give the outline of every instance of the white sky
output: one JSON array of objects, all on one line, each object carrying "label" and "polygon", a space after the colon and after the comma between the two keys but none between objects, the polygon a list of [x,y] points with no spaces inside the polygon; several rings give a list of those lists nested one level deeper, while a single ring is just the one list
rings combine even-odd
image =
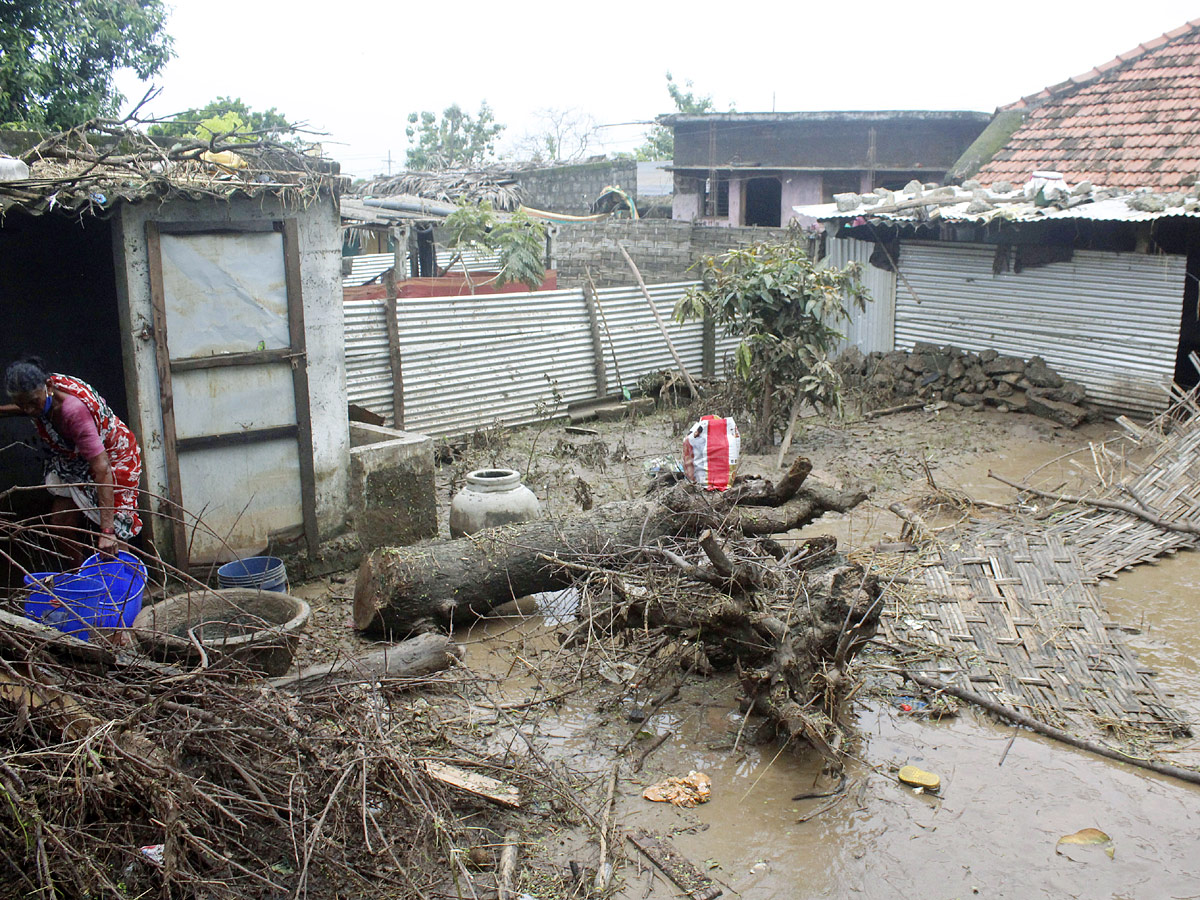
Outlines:
[{"label": "white sky", "polygon": [[[806,3],[799,0],[761,0],[732,4],[705,0],[577,3],[518,0],[438,2],[359,0],[249,0],[217,5],[201,0],[175,0],[168,25],[178,55],[154,81],[164,90],[146,111],[161,116],[200,106],[220,95],[240,97],[253,109],[273,107],[323,133],[326,153],[341,162],[345,173],[364,177],[387,171],[401,169],[407,143],[404,131],[408,112],[443,109],[455,101],[472,114],[485,99],[507,127],[500,149],[538,127],[537,112],[546,108],[578,109],[603,125],[644,121],[674,109],[665,88],[665,72],[694,82],[697,93],[712,94],[720,111],[735,103],[738,111],[861,109],[969,109],[987,111],[1091,68],[1200,15],[1200,2],[1148,0],[1136,3],[1009,0],[1002,2],[911,0]],[[642,142],[645,125],[602,128],[596,153],[631,150]],[[131,76],[119,81],[129,100],[140,99],[146,88]]]}]

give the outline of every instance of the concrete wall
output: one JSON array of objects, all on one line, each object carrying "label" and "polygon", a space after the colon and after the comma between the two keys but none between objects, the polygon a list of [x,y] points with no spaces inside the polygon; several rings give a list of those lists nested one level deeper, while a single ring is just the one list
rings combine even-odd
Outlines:
[{"label": "concrete wall", "polygon": [[822,202],[822,181],[820,173],[798,173],[784,176],[782,180],[782,221],[785,223],[794,218],[793,208],[798,205],[818,204]]},{"label": "concrete wall", "polygon": [[843,169],[907,169],[919,167],[945,170],[952,166],[990,121],[990,114],[958,111],[884,111],[876,112],[850,112],[755,114],[717,114],[674,123],[674,166],[682,168],[720,168],[732,165],[753,165],[765,169],[787,167]]},{"label": "concrete wall", "polygon": [[655,219],[637,221],[621,220],[560,225],[556,242],[556,256],[560,287],[576,287],[586,283],[585,271],[589,266],[596,286],[614,286],[634,283],[632,273],[616,245],[617,240],[622,241],[648,284],[696,279],[698,273],[690,267],[703,256],[719,254],[735,246],[748,244],[784,234],[781,230],[744,227],[720,228],[680,221]]},{"label": "concrete wall", "polygon": [[513,173],[526,195],[525,204],[537,209],[582,216],[590,212],[590,207],[606,186],[618,186],[634,197],[637,191],[637,162],[632,160],[605,160],[600,162],[565,165]]},{"label": "concrete wall", "polygon": [[[324,195],[306,207],[284,206],[274,197],[133,204],[119,207],[113,237],[122,348],[127,363],[126,384],[130,410],[130,425],[141,438],[144,460],[143,488],[157,497],[168,497],[167,462],[163,447],[163,419],[157,370],[145,226],[148,221],[215,224],[269,221],[286,218],[297,218],[308,367],[318,523],[322,537],[343,530],[349,509],[348,495],[349,439],[343,335],[339,216],[332,196]],[[160,526],[153,536],[161,552],[170,548],[170,535]],[[223,484],[212,484],[213,496],[221,495]],[[150,508],[157,509],[162,501],[152,498]]]},{"label": "concrete wall", "polygon": [[672,220],[684,222],[691,222],[700,218],[703,213],[703,179],[681,176],[676,173],[675,178],[675,188],[672,203]]}]

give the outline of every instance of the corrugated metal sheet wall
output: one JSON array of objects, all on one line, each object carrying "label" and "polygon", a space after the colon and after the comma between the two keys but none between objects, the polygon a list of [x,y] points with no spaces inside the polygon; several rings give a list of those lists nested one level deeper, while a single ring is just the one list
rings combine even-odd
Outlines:
[{"label": "corrugated metal sheet wall", "polygon": [[[617,374],[618,367],[625,387],[635,388],[639,377],[650,372],[675,368],[675,364],[645,298],[638,287],[599,288],[598,300],[603,316],[601,325],[608,385],[614,392],[621,387]],[[689,372],[697,376],[702,372],[703,354],[703,324],[699,321],[677,324],[673,319],[675,306],[688,289],[699,282],[679,282],[647,286],[648,290],[675,346]],[[724,357],[736,349],[738,339],[718,338],[716,348],[716,371],[722,371]],[[617,365],[612,361],[615,350]],[[605,323],[611,338],[605,334]]]},{"label": "corrugated metal sheet wall", "polygon": [[874,246],[872,243],[850,239],[838,239],[830,238],[827,242],[825,262],[831,267],[842,268],[851,262],[858,262],[862,268],[862,280],[871,298],[864,310],[852,309],[852,317],[849,323],[843,323],[837,327],[847,337],[841,347],[853,345],[866,354],[875,351],[888,352],[894,348],[894,329],[896,282],[896,273],[880,269],[870,264],[869,258]]},{"label": "corrugated metal sheet wall", "polygon": [[[436,436],[466,433],[501,422],[511,425],[530,423],[597,396],[590,326],[582,290],[446,298],[401,298],[398,302],[398,322],[403,365],[406,428]],[[384,301],[354,301],[345,303],[346,358],[350,401],[394,420]],[[601,289],[600,301],[626,386],[635,386],[638,376],[675,365],[638,287]],[[693,282],[649,286],[649,290],[687,367],[698,374],[702,366],[702,324],[675,325],[670,319],[676,302]],[[600,323],[610,392],[619,389],[608,341]],[[736,339],[718,340],[718,362],[737,345]]]},{"label": "corrugated metal sheet wall", "polygon": [[387,331],[386,305],[384,300],[344,302],[345,351],[349,402],[362,406],[385,417],[390,423],[395,421]]},{"label": "corrugated metal sheet wall", "polygon": [[1185,257],[1076,251],[1073,261],[993,276],[994,246],[903,242],[899,265],[912,290],[902,282],[896,289],[895,347],[908,350],[917,341],[954,345],[977,352],[991,347],[1002,353],[1023,357],[1040,355],[1061,374],[1082,383],[1097,402],[1112,409],[1145,413],[1160,412],[1168,399],[1160,386],[1173,376],[1179,333],[1185,272]]}]

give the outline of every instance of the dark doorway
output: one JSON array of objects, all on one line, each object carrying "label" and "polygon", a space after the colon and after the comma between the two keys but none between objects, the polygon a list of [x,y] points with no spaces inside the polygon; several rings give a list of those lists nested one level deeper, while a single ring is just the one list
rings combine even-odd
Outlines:
[{"label": "dark doorway", "polygon": [[[128,412],[114,270],[112,228],[108,220],[69,218],[52,214],[30,216],[11,210],[0,225],[0,306],[4,311],[4,328],[0,330],[0,372],[16,357],[29,353],[42,357],[51,371],[72,375],[89,383],[105,398],[118,416],[128,422]],[[34,445],[32,424],[24,417],[0,419],[0,475],[0,491],[15,485],[41,484],[41,462]],[[37,491],[12,494],[4,509],[22,517],[43,512],[39,505],[48,507],[48,495]],[[8,398],[0,384],[0,397]]]},{"label": "dark doorway", "polygon": [[761,177],[748,180],[745,186],[745,224],[749,226],[781,227],[782,185],[779,178]]},{"label": "dark doorway", "polygon": [[1194,238],[1188,244],[1179,342],[1176,361],[1174,378],[1175,382],[1186,389],[1194,387],[1200,380],[1200,374],[1189,359],[1189,354],[1195,352],[1200,354],[1200,288],[1200,241]]}]

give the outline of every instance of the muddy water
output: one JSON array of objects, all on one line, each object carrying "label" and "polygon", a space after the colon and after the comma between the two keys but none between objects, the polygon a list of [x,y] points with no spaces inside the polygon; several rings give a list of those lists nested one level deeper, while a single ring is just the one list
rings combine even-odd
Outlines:
[{"label": "muddy water", "polygon": [[[717,678],[688,688],[644,729],[673,736],[649,758],[642,774],[623,766],[617,820],[623,828],[648,827],[670,835],[677,847],[732,895],[753,898],[1193,898],[1200,897],[1200,788],[1124,766],[983,718],[968,710],[956,719],[931,724],[875,702],[861,706],[850,787],[837,805],[801,823],[828,800],[791,800],[795,794],[831,787],[817,760],[769,745],[747,747],[733,681]],[[1129,641],[1143,662],[1158,671],[1158,683],[1193,721],[1200,724],[1200,663],[1195,654],[1200,627],[1200,553],[1183,553],[1106,582],[1101,590],[1112,619],[1141,628]],[[637,727],[622,714],[622,688],[604,682],[570,695],[556,713],[498,727],[492,741],[520,752],[522,728],[540,752],[600,779],[614,752]],[[557,652],[552,632],[537,617],[486,622],[468,635],[468,664],[500,680],[496,692],[515,699],[537,689],[550,654]],[[1011,491],[986,476],[989,467],[1017,479],[1061,453],[1063,445],[1032,433],[1015,436],[987,457],[966,458],[936,473],[939,485],[1000,503],[1011,499]],[[843,546],[856,547],[896,536],[900,524],[881,501],[843,516],[829,516],[802,533],[836,533]],[[691,811],[643,801],[641,789],[665,775],[684,775],[696,768],[713,778],[713,800]],[[618,897],[671,898],[679,894],[626,845]],[[895,781],[894,770],[910,762],[942,776],[939,795],[919,794]],[[1112,837],[1112,857],[1097,847],[1055,852],[1058,838],[1092,826]],[[547,851],[594,864],[594,847],[546,847]],[[1182,742],[1175,762],[1200,765],[1200,742]],[[600,806],[599,784],[588,794],[593,808]],[[1063,482],[1073,475],[1069,464],[1061,462]],[[563,691],[563,685],[545,684],[547,692]]]}]

